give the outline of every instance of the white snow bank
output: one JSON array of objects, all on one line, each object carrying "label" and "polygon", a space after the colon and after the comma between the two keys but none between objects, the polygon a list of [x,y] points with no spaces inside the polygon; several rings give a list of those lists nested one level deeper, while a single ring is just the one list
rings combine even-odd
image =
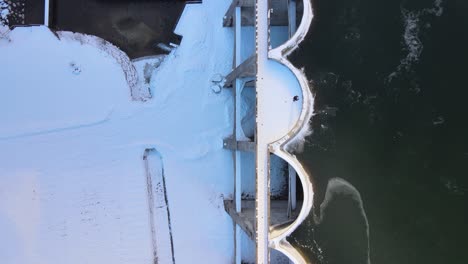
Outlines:
[{"label": "white snow bank", "polygon": [[114,109],[117,97],[124,101],[128,97],[127,90],[118,89],[125,80],[122,71],[113,58],[108,56],[92,46],[84,45],[72,40],[59,40],[47,27],[18,27],[9,33],[10,43],[0,42],[0,49],[1,65],[0,72],[1,90],[0,105],[4,114],[0,116],[0,140],[30,135],[60,131],[68,129],[95,125],[108,121]]},{"label": "white snow bank", "polygon": [[2,42],[8,42],[10,41],[9,36],[10,30],[7,26],[3,25],[0,22],[0,46]]},{"label": "white snow bank", "polygon": [[152,263],[153,257],[146,180],[142,157],[145,149],[155,147],[161,155],[164,167],[174,243],[175,263],[231,263],[233,251],[233,234],[232,221],[223,209],[223,198],[232,195],[232,165],[232,153],[222,148],[222,140],[232,132],[232,96],[228,90],[215,95],[210,88],[210,79],[215,73],[229,72],[231,65],[233,38],[232,31],[222,27],[222,17],[230,1],[206,0],[200,5],[187,5],[176,31],[184,37],[180,46],[168,56],[151,78],[151,88],[155,98],[145,103],[131,101],[127,81],[120,65],[112,56],[92,45],[83,45],[75,40],[62,37],[59,41],[46,27],[16,28],[11,34],[12,42],[0,42],[0,112],[0,199],[0,258],[4,264],[105,263]]},{"label": "white snow bank", "polygon": [[117,61],[117,63],[121,66],[130,89],[132,99],[138,101],[145,101],[151,98],[151,95],[147,86],[143,85],[139,79],[136,69],[132,62],[126,53],[125,53],[117,47],[109,42],[103,39],[96,36],[88,35],[80,33],[77,33],[62,31],[57,32],[60,39],[70,40],[79,42],[79,43],[93,46],[106,53]]},{"label": "white snow bank", "polygon": [[152,97],[151,92],[151,88],[150,86],[152,77],[155,71],[159,70],[160,65],[161,65],[166,57],[166,55],[156,55],[154,56],[148,56],[139,58],[132,60],[132,62],[136,70],[137,75],[139,76],[138,83],[137,87],[140,92],[134,94],[139,94],[143,101]]}]

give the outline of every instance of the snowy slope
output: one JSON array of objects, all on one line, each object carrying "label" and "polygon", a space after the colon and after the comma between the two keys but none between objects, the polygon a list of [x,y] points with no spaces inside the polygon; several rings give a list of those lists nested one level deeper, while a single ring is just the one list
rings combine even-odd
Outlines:
[{"label": "snowy slope", "polygon": [[43,27],[18,28],[10,33],[11,42],[0,40],[0,231],[0,261],[5,264],[76,263],[152,263],[153,257],[146,181],[142,157],[145,149],[154,147],[161,155],[164,166],[172,225],[176,263],[232,263],[232,222],[222,207],[222,200],[232,192],[232,170],[232,153],[222,149],[222,139],[232,132],[232,105],[229,90],[215,95],[210,88],[210,77],[216,73],[228,73],[231,67],[233,32],[220,26],[229,1],[207,0],[203,4],[186,7],[177,29],[184,37],[180,47],[170,54],[151,78],[152,99],[144,103],[131,100],[128,84],[121,66],[113,57],[95,47],[69,39],[60,40]]}]

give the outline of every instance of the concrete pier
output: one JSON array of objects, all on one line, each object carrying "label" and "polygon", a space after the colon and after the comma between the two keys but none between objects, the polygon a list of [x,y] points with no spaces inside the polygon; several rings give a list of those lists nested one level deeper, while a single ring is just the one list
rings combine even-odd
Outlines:
[{"label": "concrete pier", "polygon": [[[237,212],[233,200],[225,200],[224,202],[225,210],[232,218],[252,240],[255,240],[255,200],[243,200],[242,203],[243,207],[241,212]],[[274,226],[287,224],[293,221],[297,216],[302,204],[301,200],[297,204],[297,209],[292,211],[291,216],[287,217],[288,204],[288,200],[272,200],[270,203],[270,224]]]}]

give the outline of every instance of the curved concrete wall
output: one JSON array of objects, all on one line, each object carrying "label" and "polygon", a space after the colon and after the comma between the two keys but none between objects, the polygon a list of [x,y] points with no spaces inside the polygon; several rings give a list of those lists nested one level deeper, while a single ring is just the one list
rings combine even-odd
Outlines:
[{"label": "curved concrete wall", "polygon": [[304,194],[304,198],[302,207],[298,216],[290,225],[280,228],[271,228],[269,236],[269,246],[281,252],[287,256],[295,263],[308,263],[298,250],[293,247],[286,239],[306,218],[309,214],[312,208],[313,200],[313,187],[308,174],[302,165],[295,156],[288,151],[295,144],[303,141],[305,136],[309,133],[309,122],[313,115],[313,96],[310,89],[308,80],[302,71],[293,66],[287,58],[290,53],[296,49],[303,40],[309,29],[313,16],[312,8],[310,0],[303,0],[303,13],[300,25],[294,35],[286,42],[280,46],[269,51],[268,58],[279,62],[287,67],[296,77],[301,87],[302,93],[302,110],[298,120],[291,130],[285,136],[269,145],[270,151],[288,162],[296,171],[302,183]]}]

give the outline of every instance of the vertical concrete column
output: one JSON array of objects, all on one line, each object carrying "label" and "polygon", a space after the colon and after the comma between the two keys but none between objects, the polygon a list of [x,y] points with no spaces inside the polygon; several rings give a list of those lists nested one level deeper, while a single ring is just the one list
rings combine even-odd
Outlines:
[{"label": "vertical concrete column", "polygon": [[[289,193],[288,198],[289,207],[291,210],[295,210],[297,205],[296,190],[296,173],[294,169],[291,165],[288,164],[289,189]],[[293,36],[297,29],[296,22],[296,1],[294,0],[288,0],[288,25],[289,39]],[[289,209],[287,213],[290,213]]]},{"label": "vertical concrete column", "polygon": [[289,195],[290,205],[292,210],[295,210],[297,206],[296,187],[296,172],[292,166],[288,164],[289,183]]},{"label": "vertical concrete column", "polygon": [[268,0],[256,0],[256,44],[257,66],[256,89],[257,97],[256,138],[257,142],[256,155],[256,244],[257,248],[256,253],[256,264],[269,264],[269,243],[270,189],[269,160],[268,140],[266,136],[267,131],[264,130],[263,123],[265,119],[264,102],[265,94],[269,92],[265,84],[265,68],[268,60],[269,38],[269,13]]},{"label": "vertical concrete column", "polygon": [[49,10],[50,12],[49,0],[45,0],[44,3],[45,3],[44,6],[44,25],[48,27],[49,25]]},{"label": "vertical concrete column", "polygon": [[[242,83],[238,78],[235,81],[235,102],[236,106],[235,117],[235,138],[237,142],[243,139],[242,136],[243,134],[241,122],[241,107],[242,99],[241,101]],[[235,66],[238,67],[241,63],[241,7],[237,6],[235,10],[235,19],[234,17],[235,25]],[[241,152],[236,149],[236,183],[235,181],[236,189],[236,194],[235,192],[236,200],[236,211],[239,212],[241,211],[241,163],[240,156]]]},{"label": "vertical concrete column", "polygon": [[296,31],[297,26],[296,25],[296,0],[289,0],[288,3],[288,16],[289,34],[289,38],[291,38]]},{"label": "vertical concrete column", "polygon": [[[242,82],[237,78],[234,85],[235,91],[235,140],[237,141],[241,140],[241,136],[243,135],[241,123],[241,102]],[[241,176],[241,153],[239,150],[235,150],[235,197],[235,202],[236,212],[241,213],[242,204],[241,197],[242,193]],[[242,7],[238,6],[235,9],[234,23],[235,31],[235,48],[234,61],[235,67],[239,66],[241,63],[241,8]],[[241,264],[242,257],[241,246],[241,229],[239,225],[235,224],[235,264]]]}]

